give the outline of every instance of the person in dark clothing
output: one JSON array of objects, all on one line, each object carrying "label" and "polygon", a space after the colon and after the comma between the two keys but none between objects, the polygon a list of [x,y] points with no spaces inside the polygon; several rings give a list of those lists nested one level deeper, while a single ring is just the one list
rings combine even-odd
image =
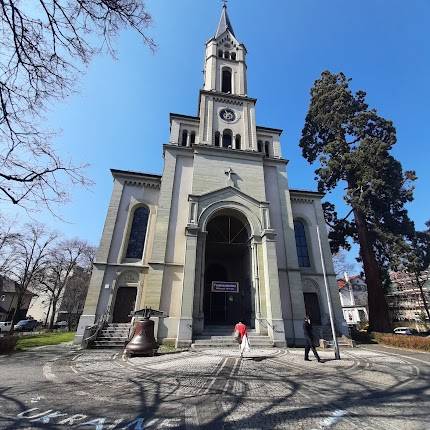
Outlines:
[{"label": "person in dark clothing", "polygon": [[304,319],[303,328],[304,332],[305,344],[305,355],[304,360],[306,361],[310,361],[309,358],[309,351],[312,349],[314,355],[318,362],[322,362],[313,344],[313,338],[312,325],[310,319],[308,315],[306,315]]}]

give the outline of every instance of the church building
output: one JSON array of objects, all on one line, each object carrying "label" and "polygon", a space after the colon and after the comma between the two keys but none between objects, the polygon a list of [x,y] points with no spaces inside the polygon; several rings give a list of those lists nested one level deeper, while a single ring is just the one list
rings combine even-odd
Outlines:
[{"label": "church building", "polygon": [[303,343],[303,318],[306,313],[310,315],[318,334],[330,327],[327,295],[325,288],[321,255],[317,234],[317,225],[321,233],[322,252],[337,329],[342,332],[343,318],[321,204],[322,193],[290,189],[286,170],[288,162],[281,152],[281,130],[256,124],[256,99],[248,95],[246,58],[247,50],[236,36],[224,4],[216,34],[205,44],[204,65],[204,85],[199,94],[197,116],[170,113],[170,141],[163,146],[164,167],[161,175],[112,169],[113,190],[85,304],[76,336],[77,344],[82,341],[85,328],[98,322],[127,323],[131,321],[131,312],[147,307],[163,311],[164,317],[156,318],[156,336],[160,342],[174,342],[178,346],[187,346],[212,327],[225,328],[226,334],[231,334],[235,323],[242,321],[254,332],[268,338],[274,346],[299,345]]}]

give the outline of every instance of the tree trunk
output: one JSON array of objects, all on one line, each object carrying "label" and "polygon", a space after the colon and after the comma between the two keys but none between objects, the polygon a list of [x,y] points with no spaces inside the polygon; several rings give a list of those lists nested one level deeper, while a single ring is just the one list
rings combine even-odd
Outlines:
[{"label": "tree trunk", "polygon": [[[23,299],[24,293],[20,291],[19,293],[18,291],[17,301],[15,309],[13,313],[11,321],[12,321],[12,325],[16,324],[17,323],[19,319],[17,318],[18,314],[20,311]],[[12,328],[13,330],[13,327]]]},{"label": "tree trunk", "polygon": [[47,326],[49,316],[51,308],[52,301],[50,298],[49,303],[49,304],[47,312],[44,323],[44,327],[46,328]]},{"label": "tree trunk", "polygon": [[357,228],[360,247],[360,253],[362,260],[366,280],[368,295],[369,319],[369,328],[371,331],[384,332],[391,332],[391,326],[389,318],[388,309],[382,285],[380,271],[369,239],[369,235],[364,214],[360,209],[354,207],[354,216]]},{"label": "tree trunk", "polygon": [[423,285],[426,283],[421,283],[418,276],[416,276],[416,281],[420,291],[421,298],[423,302],[424,307],[427,315],[427,317],[430,321],[430,313],[426,298],[423,289]]},{"label": "tree trunk", "polygon": [[54,322],[54,321],[56,310],[57,301],[56,300],[52,300],[51,314],[50,319],[49,325],[49,329],[52,329]]}]

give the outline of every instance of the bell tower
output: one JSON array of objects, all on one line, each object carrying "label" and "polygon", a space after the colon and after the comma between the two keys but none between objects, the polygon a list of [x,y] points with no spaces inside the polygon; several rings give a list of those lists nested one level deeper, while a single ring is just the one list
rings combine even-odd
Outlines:
[{"label": "bell tower", "polygon": [[209,91],[215,91],[227,94],[232,94],[242,96],[246,96],[247,92],[246,71],[246,65],[245,61],[246,55],[246,47],[236,39],[227,11],[227,7],[224,3],[217,30],[214,37],[209,40],[206,45],[205,60],[205,77],[204,90]]},{"label": "bell tower", "polygon": [[204,86],[200,93],[199,117],[200,119],[198,140],[200,144],[236,150],[258,151],[256,123],[255,116],[255,106],[256,100],[247,96],[246,61],[246,48],[237,38],[234,31],[224,1],[218,26],[215,35],[206,43],[204,73]]}]

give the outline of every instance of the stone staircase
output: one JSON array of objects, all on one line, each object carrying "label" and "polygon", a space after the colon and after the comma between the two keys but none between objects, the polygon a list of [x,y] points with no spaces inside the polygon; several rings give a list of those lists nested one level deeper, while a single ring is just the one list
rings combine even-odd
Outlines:
[{"label": "stone staircase", "polygon": [[[192,349],[223,348],[238,348],[238,344],[233,339],[233,328],[230,326],[210,326],[205,328],[204,332],[198,335],[194,336],[193,344],[191,346]],[[254,330],[249,330],[248,335],[251,348],[273,348],[273,341],[266,335],[257,334]]]},{"label": "stone staircase", "polygon": [[[332,332],[330,326],[324,326],[326,327],[321,327],[320,332],[320,347],[325,349],[326,348],[333,348],[334,344]],[[356,347],[355,341],[350,338],[346,336],[338,336],[337,339],[339,347]]]},{"label": "stone staircase", "polygon": [[[341,336],[343,337],[337,337],[337,340],[339,348],[342,347],[355,347],[356,345],[355,341],[345,336]],[[334,342],[332,336],[331,336],[329,340],[321,339],[320,340],[320,347],[324,349],[329,348],[334,348]]]},{"label": "stone staircase", "polygon": [[96,339],[93,341],[91,346],[94,348],[123,348],[128,340],[129,332],[131,325],[130,323],[111,323],[104,327],[99,333]]}]

